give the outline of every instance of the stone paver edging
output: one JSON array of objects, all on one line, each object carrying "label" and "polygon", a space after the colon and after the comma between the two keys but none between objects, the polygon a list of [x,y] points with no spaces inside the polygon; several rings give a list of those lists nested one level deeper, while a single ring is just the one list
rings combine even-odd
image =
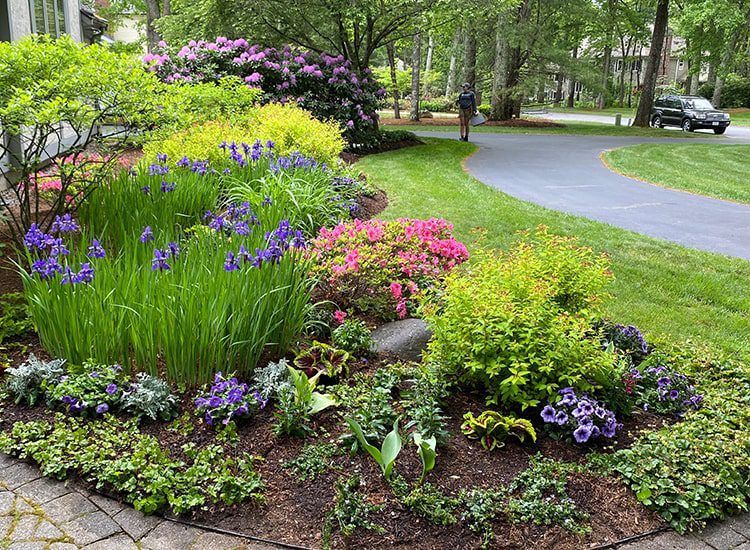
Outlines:
[{"label": "stone paver edging", "polygon": [[0,453],[0,550],[132,550],[228,550],[232,549],[269,550],[276,547],[185,525],[154,516],[147,516],[122,503],[87,491],[70,484],[43,477],[37,467],[16,460]]}]

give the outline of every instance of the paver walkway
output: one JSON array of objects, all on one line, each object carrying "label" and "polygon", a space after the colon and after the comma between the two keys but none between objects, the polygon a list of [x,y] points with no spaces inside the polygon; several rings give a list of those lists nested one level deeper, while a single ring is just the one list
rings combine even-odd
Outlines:
[{"label": "paver walkway", "polygon": [[[614,136],[545,135],[523,134],[494,134],[476,132],[470,138],[480,149],[465,162],[469,172],[479,180],[512,196],[556,210],[590,218],[654,237],[668,240],[690,247],[750,260],[750,206],[660,187],[628,178],[611,171],[600,161],[599,154],[604,150],[640,143],[687,143],[684,139],[662,139]],[[455,137],[455,133],[419,131],[420,136]],[[698,143],[706,140],[690,140]]]},{"label": "paver walkway", "polygon": [[[277,547],[179,524],[154,516],[146,516],[128,506],[72,485],[42,477],[39,469],[0,453],[0,550],[226,550],[235,549],[258,550],[272,550]],[[750,550],[750,513],[714,525],[701,533],[683,536],[670,531],[617,547],[622,550]]]},{"label": "paver walkway", "polygon": [[114,500],[92,494],[81,488],[43,477],[37,468],[0,454],[0,549],[7,550],[186,550],[227,550],[231,549],[270,550],[274,547],[187,526],[152,516],[147,516]]}]

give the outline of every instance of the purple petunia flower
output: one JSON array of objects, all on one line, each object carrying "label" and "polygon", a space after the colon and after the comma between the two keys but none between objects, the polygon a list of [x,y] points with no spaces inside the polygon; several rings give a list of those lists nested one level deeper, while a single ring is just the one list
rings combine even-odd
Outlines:
[{"label": "purple petunia flower", "polygon": [[556,414],[554,419],[556,424],[560,426],[564,425],[568,422],[569,418],[565,411],[560,410]]},{"label": "purple petunia flower", "polygon": [[584,443],[588,441],[592,434],[592,430],[591,427],[584,425],[580,425],[573,433],[576,443]]},{"label": "purple petunia flower", "polygon": [[541,416],[545,423],[550,423],[555,421],[556,411],[552,406],[548,405],[543,408],[541,412]]},{"label": "purple petunia flower", "polygon": [[105,392],[110,395],[112,395],[116,393],[118,389],[118,388],[117,384],[113,383],[111,383],[106,387]]},{"label": "purple petunia flower", "polygon": [[109,409],[109,405],[106,403],[101,403],[96,407],[96,411],[98,414],[102,414],[106,413]]},{"label": "purple petunia flower", "polygon": [[669,392],[669,397],[671,400],[675,400],[677,399],[679,395],[679,391],[675,389],[674,389]]}]

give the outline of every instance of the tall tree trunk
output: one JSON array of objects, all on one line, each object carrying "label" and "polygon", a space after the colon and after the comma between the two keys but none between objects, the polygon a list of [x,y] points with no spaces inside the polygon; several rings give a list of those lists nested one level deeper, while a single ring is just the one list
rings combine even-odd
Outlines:
[{"label": "tall tree trunk", "polygon": [[146,0],[146,24],[147,46],[149,52],[153,51],[156,47],[161,38],[154,26],[155,21],[160,18],[161,14],[159,0]]},{"label": "tall tree trunk", "polygon": [[717,75],[712,101],[714,107],[719,108],[721,107],[721,98],[723,89],[724,81],[723,75],[729,72],[730,67],[735,48],[739,39],[739,28],[733,34],[722,55],[721,65],[722,69],[722,75]]},{"label": "tall tree trunk", "polygon": [[564,78],[562,73],[558,73],[556,77],[557,81],[555,96],[553,103],[553,106],[558,107],[562,100],[563,88],[563,84]]},{"label": "tall tree trunk", "polygon": [[693,77],[691,80],[689,89],[687,90],[690,95],[697,95],[700,82],[701,66],[701,59],[700,55],[697,55],[694,60],[691,64],[691,70],[694,72]]},{"label": "tall tree trunk", "polygon": [[607,45],[604,50],[602,65],[602,79],[601,83],[602,89],[598,97],[597,104],[598,109],[603,109],[607,106],[609,93],[610,70],[612,49],[611,45]]},{"label": "tall tree trunk", "polygon": [[495,56],[493,68],[493,74],[490,118],[493,120],[501,120],[504,102],[504,97],[507,92],[507,69],[508,47],[505,33],[507,20],[504,14],[498,15],[495,33]]},{"label": "tall tree trunk", "polygon": [[419,121],[420,101],[421,53],[421,32],[416,32],[413,38],[412,63],[411,101],[411,105],[410,120]]},{"label": "tall tree trunk", "polygon": [[[575,92],[576,82],[572,74],[568,78],[568,88],[567,107],[572,109],[575,105]],[[572,50],[572,58],[573,60],[577,59],[578,51],[578,45]]]},{"label": "tall tree trunk", "polygon": [[426,56],[425,67],[423,78],[424,86],[425,93],[429,95],[429,77],[432,69],[432,65],[434,48],[434,40],[431,34],[428,38],[428,47]]},{"label": "tall tree trunk", "polygon": [[715,86],[716,82],[716,63],[712,60],[709,61],[707,78],[707,83],[711,86]]},{"label": "tall tree trunk", "polygon": [[461,30],[457,29],[454,35],[453,41],[451,49],[451,54],[447,79],[445,93],[446,97],[450,97],[456,93],[456,75],[457,53],[460,46],[461,36]]},{"label": "tall tree trunk", "polygon": [[474,86],[476,79],[476,57],[477,53],[476,30],[467,26],[464,30],[465,41],[464,44],[464,49],[463,72],[462,77],[464,82],[468,82],[472,86]]},{"label": "tall tree trunk", "polygon": [[396,67],[395,56],[395,49],[394,42],[389,42],[386,46],[386,48],[389,66],[392,90],[394,116],[397,120],[401,118],[399,102],[400,94],[398,87]]},{"label": "tall tree trunk", "polygon": [[635,118],[633,122],[633,126],[648,127],[650,123],[650,118],[664,42],[668,22],[669,0],[658,0],[655,19],[650,48],[648,62],[645,73],[641,96]]}]

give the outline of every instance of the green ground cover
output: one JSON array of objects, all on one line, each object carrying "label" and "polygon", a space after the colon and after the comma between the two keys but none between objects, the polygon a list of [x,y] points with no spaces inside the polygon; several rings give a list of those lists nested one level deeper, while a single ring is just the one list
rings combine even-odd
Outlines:
[{"label": "green ground cover", "polygon": [[427,138],[426,145],[363,158],[358,165],[374,184],[388,192],[390,205],[383,215],[387,217],[443,217],[455,223],[457,236],[475,247],[479,238],[476,229],[485,229],[485,244],[491,247],[506,247],[514,238],[515,232],[542,224],[548,225],[553,232],[579,236],[582,242],[611,254],[615,279],[610,290],[615,298],[607,302],[608,314],[619,321],[636,324],[651,335],[671,336],[679,340],[688,338],[711,343],[723,350],[733,352],[750,349],[750,329],[746,317],[750,304],[747,287],[750,270],[750,262],[685,248],[675,244],[643,236],[601,223],[553,211],[515,199],[482,184],[462,170],[462,160],[475,150],[474,145]]},{"label": "green ground cover", "polygon": [[747,176],[750,171],[750,145],[686,144],[641,144],[616,149],[606,152],[602,158],[613,169],[628,176],[666,187],[678,189],[709,196],[741,202],[750,203],[750,181]]}]

